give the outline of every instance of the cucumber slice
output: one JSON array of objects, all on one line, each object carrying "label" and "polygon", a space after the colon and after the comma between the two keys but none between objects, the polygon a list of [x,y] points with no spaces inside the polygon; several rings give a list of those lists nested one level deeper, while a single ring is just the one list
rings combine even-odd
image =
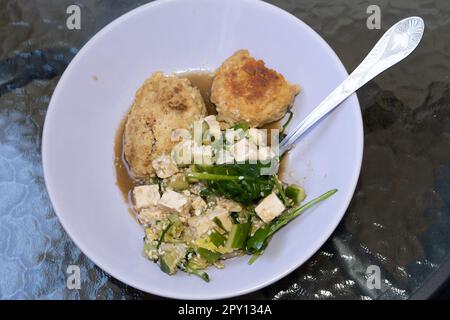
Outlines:
[{"label": "cucumber slice", "polygon": [[226,239],[223,235],[216,231],[212,231],[212,232],[210,235],[210,241],[217,247],[221,246],[225,243]]},{"label": "cucumber slice", "polygon": [[179,175],[172,179],[170,180],[168,184],[168,186],[172,188],[175,191],[181,191],[189,188],[189,183],[184,175]]},{"label": "cucumber slice", "polygon": [[217,216],[213,218],[213,222],[222,230],[225,232],[227,232],[227,231],[224,227],[220,219]]},{"label": "cucumber slice", "polygon": [[226,241],[225,247],[235,249],[240,249],[244,247],[246,243],[250,229],[251,225],[250,223],[243,223],[241,224],[236,224],[232,225],[231,231],[230,231],[227,242]]},{"label": "cucumber slice", "polygon": [[160,257],[159,262],[160,260],[160,269],[167,274],[172,275],[176,273],[178,265],[184,257],[186,253],[186,249],[182,246],[170,245],[172,246],[166,245],[168,246],[163,248],[164,252]]},{"label": "cucumber slice", "polygon": [[201,247],[196,250],[203,259],[210,263],[213,263],[219,259],[221,255],[218,253],[213,252],[204,248],[201,248]]},{"label": "cucumber slice", "polygon": [[290,184],[285,190],[285,192],[286,196],[293,200],[293,201],[295,205],[299,205],[306,197],[306,195],[303,188],[295,184]]}]

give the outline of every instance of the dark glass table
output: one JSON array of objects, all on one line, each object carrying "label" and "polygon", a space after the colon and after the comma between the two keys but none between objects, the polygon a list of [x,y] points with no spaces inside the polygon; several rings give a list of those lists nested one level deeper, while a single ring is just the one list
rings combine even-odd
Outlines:
[{"label": "dark glass table", "polygon": [[[450,272],[450,32],[450,2],[446,0],[397,0],[379,2],[382,29],[368,29],[367,24],[369,3],[362,1],[333,0],[311,1],[279,0],[272,3],[299,17],[319,33],[334,49],[348,70],[353,70],[386,29],[401,18],[412,15],[422,16],[427,24],[424,39],[416,52],[405,61],[370,82],[358,92],[364,120],[365,140],[364,159],[359,183],[348,211],[331,238],[308,262],[287,277],[264,289],[243,297],[253,299],[390,299],[427,298],[443,285]],[[64,69],[83,44],[105,25],[122,14],[146,2],[110,0],[78,1],[81,11],[81,30],[68,30],[66,25],[68,1],[0,1],[0,298],[51,299],[151,299],[156,297],[131,288],[116,280],[97,267],[79,251],[63,230],[53,210],[44,186],[40,149],[42,129],[49,100]],[[67,288],[67,268],[71,265],[80,266],[81,288],[73,291]]]}]

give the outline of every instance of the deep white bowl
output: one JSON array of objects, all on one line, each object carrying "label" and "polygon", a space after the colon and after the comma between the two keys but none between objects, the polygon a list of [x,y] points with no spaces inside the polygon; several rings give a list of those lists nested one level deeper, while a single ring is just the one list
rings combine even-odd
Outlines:
[{"label": "deep white bowl", "polygon": [[323,203],[310,210],[276,234],[265,253],[251,266],[247,265],[248,257],[229,260],[223,270],[209,269],[210,284],[181,272],[173,277],[160,272],[158,266],[142,256],[143,230],[132,218],[116,184],[113,162],[114,137],[120,122],[131,105],[135,92],[147,77],[159,69],[167,73],[191,70],[214,70],[226,58],[239,49],[246,48],[256,57],[265,60],[266,64],[282,73],[288,80],[301,86],[302,91],[295,101],[295,124],[308,113],[347,76],[343,65],[329,46],[308,26],[287,12],[263,2],[246,0],[238,1],[174,0],[154,2],[140,7],[115,20],[99,32],[83,47],[70,64],[58,84],[49,106],[44,128],[42,153],[46,185],[55,210],[64,228],[81,250],[95,263],[112,276],[133,287],[158,295],[176,298],[205,299],[222,298],[244,294],[268,285],[296,269],[318,250],[331,234],[343,216],[352,197],[360,170],[363,148],[363,133],[360,109],[356,96],[352,96],[341,106],[308,133],[288,158],[288,180],[302,183],[311,199],[332,188],[338,188],[339,192]]}]

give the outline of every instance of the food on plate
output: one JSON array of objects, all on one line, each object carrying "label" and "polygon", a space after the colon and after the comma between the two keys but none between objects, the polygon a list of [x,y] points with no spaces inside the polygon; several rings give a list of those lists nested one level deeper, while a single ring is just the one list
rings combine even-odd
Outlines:
[{"label": "food on plate", "polygon": [[254,127],[259,127],[265,124],[279,120],[284,116],[287,110],[292,104],[295,97],[300,91],[299,86],[291,84],[280,74],[273,70],[266,67],[264,61],[254,59],[247,50],[240,50],[227,59],[216,72],[211,90],[211,100],[216,106],[218,114],[218,119],[224,121],[232,123],[241,122],[245,122]]},{"label": "food on plate", "polygon": [[187,128],[190,123],[203,117],[206,112],[205,104],[199,90],[191,85],[190,80],[173,75],[167,76],[157,71],[147,80],[137,92],[134,102],[126,120],[124,136],[124,155],[132,174],[136,178],[145,178],[155,174],[151,162],[159,156],[170,152],[174,144],[171,138],[173,130]]},{"label": "food on plate", "polygon": [[263,253],[275,233],[311,206],[333,195],[337,190],[332,190],[304,204],[306,193],[300,185],[284,183],[279,176],[280,157],[277,152],[278,140],[283,138],[283,132],[272,142],[273,136],[259,126],[283,118],[299,87],[289,84],[279,73],[264,67],[264,62],[253,60],[247,51],[241,50],[223,63],[212,80],[211,101],[216,103],[218,114],[206,114],[205,101],[210,97],[199,89],[184,76],[153,74],[138,91],[125,125],[123,147],[124,160],[133,179],[130,195],[133,212],[145,231],[144,256],[157,263],[162,271],[171,275],[179,270],[196,275],[209,282],[209,277],[205,270],[209,267],[223,268],[226,259],[247,254],[251,255],[250,264]]}]

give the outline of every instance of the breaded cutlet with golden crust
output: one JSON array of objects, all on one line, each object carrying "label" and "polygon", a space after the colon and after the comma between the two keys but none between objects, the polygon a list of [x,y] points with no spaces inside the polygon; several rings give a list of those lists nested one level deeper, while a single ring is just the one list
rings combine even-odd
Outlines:
[{"label": "breaded cutlet with golden crust", "polygon": [[253,126],[259,127],[265,124],[281,119],[284,115],[296,96],[300,91],[299,86],[290,84],[282,75],[273,70],[266,67],[264,61],[254,59],[247,50],[239,50],[226,60],[219,68],[216,72],[212,85],[211,92],[211,101],[215,104],[218,114],[218,120],[230,123],[242,122],[246,122]]},{"label": "breaded cutlet with golden crust", "polygon": [[199,90],[191,85],[190,80],[172,75],[167,77],[160,72],[156,72],[149,78],[145,82],[137,92],[132,106],[126,120],[124,136],[124,153],[132,174],[136,178],[144,178],[155,175],[152,166],[152,160],[163,154],[169,154],[176,143],[171,138],[172,130],[180,128],[188,128],[189,124],[205,116],[206,112],[205,104]]}]

